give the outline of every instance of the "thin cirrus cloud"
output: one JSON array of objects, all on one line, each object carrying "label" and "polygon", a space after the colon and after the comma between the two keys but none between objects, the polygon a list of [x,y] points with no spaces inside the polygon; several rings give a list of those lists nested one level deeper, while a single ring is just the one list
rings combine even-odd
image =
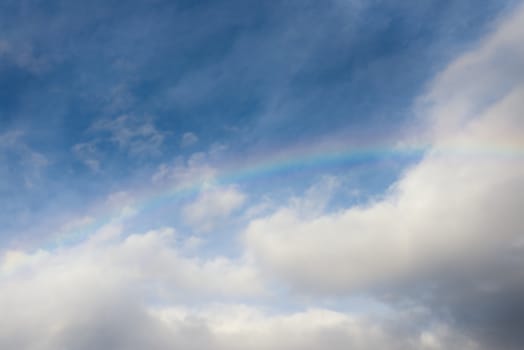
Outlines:
[{"label": "thin cirrus cloud", "polygon": [[83,163],[94,172],[100,172],[104,161],[104,154],[108,144],[117,146],[118,150],[134,158],[142,159],[159,155],[167,134],[159,130],[150,117],[142,118],[132,115],[121,115],[114,119],[99,119],[90,126],[88,134],[91,138],[86,141],[75,144],[71,149],[74,155]]}]

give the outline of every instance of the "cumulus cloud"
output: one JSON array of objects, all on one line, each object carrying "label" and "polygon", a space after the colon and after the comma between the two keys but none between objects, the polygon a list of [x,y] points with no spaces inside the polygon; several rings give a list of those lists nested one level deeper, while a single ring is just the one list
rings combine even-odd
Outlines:
[{"label": "cumulus cloud", "polygon": [[121,285],[131,289],[135,288],[140,289],[142,294],[164,300],[185,300],[196,295],[204,296],[251,296],[263,294],[263,289],[256,272],[247,262],[233,260],[220,256],[203,259],[185,255],[180,248],[184,242],[177,238],[173,229],[168,228],[122,237],[122,227],[116,224],[108,224],[84,242],[67,248],[60,248],[54,251],[41,250],[34,253],[10,250],[6,252],[1,267],[2,275],[6,278],[1,285],[1,293],[8,293],[14,285],[23,288],[25,284],[42,283],[42,289],[35,294],[44,294],[48,284],[50,288],[72,288],[80,293],[84,292],[88,294],[97,288],[97,282],[113,285]]},{"label": "cumulus cloud", "polygon": [[433,133],[442,139],[448,132],[453,134],[456,129],[460,129],[477,117],[483,110],[492,106],[521,87],[523,83],[521,74],[524,69],[524,46],[520,39],[524,30],[522,23],[524,12],[521,6],[514,11],[512,16],[503,20],[495,32],[488,36],[474,49],[464,54],[455,60],[442,72],[437,76],[429,87],[429,91],[418,100],[419,113],[430,121]]},{"label": "cumulus cloud", "polygon": [[215,143],[210,146],[208,150],[204,152],[197,152],[193,153],[186,158],[181,156],[177,157],[171,162],[167,163],[163,163],[157,168],[156,172],[152,175],[151,179],[154,184],[161,185],[169,184],[181,187],[192,185],[206,185],[214,182],[218,171],[216,164],[221,158],[227,149],[226,145],[219,143]]},{"label": "cumulus cloud", "polygon": [[432,304],[436,314],[443,309],[450,313],[460,327],[473,334],[490,348],[518,349],[524,339],[516,329],[524,324],[524,318],[518,312],[524,305],[522,277],[524,267],[522,243],[524,196],[524,118],[524,80],[520,72],[524,71],[524,46],[520,39],[524,33],[524,12],[521,8],[475,49],[458,58],[435,79],[430,89],[417,103],[417,112],[428,121],[428,137],[431,145],[423,159],[405,172],[383,197],[364,206],[355,206],[338,212],[305,216],[292,207],[283,207],[270,215],[251,222],[244,236],[249,254],[259,262],[264,269],[301,293],[345,294],[360,291],[375,292],[382,296],[395,299],[414,298]]},{"label": "cumulus cloud", "polygon": [[205,232],[209,231],[216,227],[220,222],[227,218],[244,203],[246,196],[238,189],[234,187],[225,187],[223,188],[213,188],[205,190],[191,203],[184,207],[182,212],[185,221],[199,230]]},{"label": "cumulus cloud", "polygon": [[[169,324],[179,324],[192,318],[196,324],[205,325],[208,332],[207,336],[211,341],[203,347],[209,349],[316,349],[327,347],[334,349],[353,349],[362,350],[387,348],[392,349],[443,349],[447,346],[461,346],[466,349],[474,349],[478,346],[470,340],[456,334],[444,325],[428,325],[410,334],[400,327],[396,328],[385,320],[374,320],[324,309],[309,309],[305,311],[287,314],[269,314],[259,309],[240,305],[215,305],[199,311],[179,309],[165,309],[155,313]],[[410,322],[414,322],[416,318],[408,317]]]},{"label": "cumulus cloud", "polygon": [[[524,167],[522,161],[524,126],[521,115],[524,108],[524,79],[517,80],[512,76],[512,84],[504,80],[489,81],[489,91],[499,91],[498,98],[487,100],[483,93],[471,95],[469,89],[481,84],[475,80],[488,70],[488,76],[497,76],[499,63],[495,58],[510,56],[520,50],[521,56],[510,60],[522,62],[524,55],[518,33],[523,33],[522,19],[524,11],[505,24],[478,49],[458,59],[436,80],[436,84],[426,97],[434,104],[429,114],[435,125],[444,120],[464,120],[459,127],[449,128],[445,134],[435,132],[431,147],[422,161],[407,171],[391,188],[384,198],[364,206],[354,207],[332,214],[301,218],[292,207],[282,209],[268,217],[254,221],[247,230],[246,241],[253,254],[269,264],[293,274],[305,269],[304,283],[310,279],[312,286],[319,277],[329,290],[331,283],[350,288],[375,280],[426,268],[428,264],[481,257],[497,249],[516,244],[523,228],[519,213],[524,201]],[[456,111],[448,108],[448,100],[439,96],[445,91],[453,96],[451,105],[469,106]],[[339,276],[335,273],[324,274],[326,267],[344,265],[348,268]],[[447,75],[461,67],[461,71],[452,74],[462,76],[463,85],[457,86],[458,81],[448,82]],[[475,64],[463,65],[476,56]],[[506,47],[512,50],[501,53]]]},{"label": "cumulus cloud", "polygon": [[[309,309],[302,312],[271,314],[259,308],[238,304],[207,304],[195,307],[187,307],[175,304],[168,306],[158,303],[162,294],[157,292],[154,307],[147,301],[152,292],[158,291],[155,284],[133,284],[141,274],[142,263],[151,264],[146,260],[137,262],[146,255],[154,260],[154,268],[169,266],[156,263],[163,258],[166,249],[155,240],[169,233],[159,231],[132,238],[118,247],[110,247],[86,254],[86,247],[77,247],[69,251],[28,253],[12,252],[6,255],[2,264],[3,279],[0,285],[0,308],[10,316],[0,319],[0,347],[7,349],[47,350],[67,348],[84,349],[170,349],[175,348],[212,350],[241,349],[319,349],[328,345],[334,349],[412,349],[478,349],[474,342],[456,333],[446,325],[428,323],[415,325],[421,316],[411,312],[401,315],[407,321],[399,327],[384,319],[373,319],[322,309]],[[228,288],[229,278],[216,269],[211,276],[194,275],[190,278],[221,284],[220,288]],[[153,282],[160,272],[151,275],[149,270],[147,281]],[[127,267],[122,269],[121,260],[127,260]],[[132,259],[136,264],[128,264]]]},{"label": "cumulus cloud", "polygon": [[162,349],[183,348],[210,350],[243,349],[318,349],[328,345],[334,349],[378,349],[386,347],[393,349],[446,349],[450,348],[477,349],[475,342],[455,332],[446,324],[427,322],[424,314],[415,310],[404,311],[396,316],[403,318],[402,325],[392,323],[387,317],[373,318],[316,308],[298,312],[272,312],[263,308],[235,303],[220,303],[206,302],[206,296],[212,296],[211,300],[259,296],[264,292],[255,272],[249,264],[220,257],[205,260],[184,256],[178,249],[176,234],[172,229],[167,228],[109,241],[90,239],[83,243],[53,251],[41,250],[31,253],[19,250],[12,250],[3,255],[0,266],[0,309],[10,316],[0,319],[0,347],[4,349],[45,350],[68,348],[83,349],[103,348],[126,349]]},{"label": "cumulus cloud", "polygon": [[[308,217],[301,215],[293,208],[282,208],[271,216],[253,221],[246,232],[247,244],[252,253],[271,268],[297,283],[317,289],[349,290],[387,279],[396,279],[415,272],[420,273],[444,263],[481,260],[487,255],[515,244],[524,228],[519,213],[524,203],[524,168],[519,155],[505,154],[487,154],[479,147],[499,147],[498,141],[492,135],[505,135],[505,141],[512,144],[521,142],[524,130],[514,123],[519,117],[518,111],[523,110],[524,93],[518,92],[489,111],[463,132],[458,133],[454,139],[455,148],[448,143],[435,145],[422,162],[408,171],[391,189],[386,198],[364,207],[355,207],[331,214]],[[332,272],[332,266],[346,267]]]}]

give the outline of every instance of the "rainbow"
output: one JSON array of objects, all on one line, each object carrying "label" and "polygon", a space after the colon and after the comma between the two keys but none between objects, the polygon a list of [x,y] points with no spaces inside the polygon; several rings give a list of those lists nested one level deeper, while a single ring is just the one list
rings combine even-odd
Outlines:
[{"label": "rainbow", "polygon": [[[321,169],[327,171],[338,166],[364,166],[390,159],[398,161],[416,161],[427,155],[465,157],[494,157],[502,159],[516,159],[521,162],[524,158],[524,146],[519,144],[501,145],[490,147],[475,145],[464,146],[459,149],[451,147],[432,147],[420,144],[415,146],[383,147],[371,147],[365,148],[351,147],[340,150],[324,150],[298,149],[289,151],[276,156],[262,157],[246,165],[232,165],[221,169],[212,179],[213,184],[219,185],[226,184],[241,184],[263,178],[269,178],[292,172]],[[166,204],[189,198],[202,190],[204,184],[202,179],[184,183],[170,183],[161,188],[142,194],[134,204],[133,209],[140,213],[145,213],[159,208]],[[121,209],[115,209],[114,211],[100,215],[89,223],[54,237],[50,247],[54,247],[81,241],[105,225],[113,221],[117,218]]]}]

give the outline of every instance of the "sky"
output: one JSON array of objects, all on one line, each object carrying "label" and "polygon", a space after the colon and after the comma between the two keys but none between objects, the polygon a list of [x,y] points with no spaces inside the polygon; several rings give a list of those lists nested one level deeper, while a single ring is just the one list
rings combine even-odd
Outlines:
[{"label": "sky", "polygon": [[515,350],[524,348],[524,72],[524,3],[516,0],[430,0],[424,1],[350,0],[94,1],[5,0],[0,3],[0,315],[0,348],[8,350],[112,349],[281,350],[353,349],[358,350]]}]

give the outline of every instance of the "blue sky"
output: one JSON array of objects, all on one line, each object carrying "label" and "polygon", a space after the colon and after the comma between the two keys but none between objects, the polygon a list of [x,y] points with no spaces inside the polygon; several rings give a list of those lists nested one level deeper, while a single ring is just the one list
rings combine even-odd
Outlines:
[{"label": "blue sky", "polygon": [[[8,349],[106,348],[163,349],[173,344],[198,349],[248,348],[319,349],[325,341],[337,348],[391,349],[518,349],[524,341],[512,327],[523,324],[521,309],[522,225],[517,211],[524,199],[522,158],[524,133],[520,120],[522,77],[522,5],[517,1],[363,1],[359,0],[301,1],[132,1],[3,1],[0,6],[0,296],[5,305],[45,305],[31,316],[12,306],[13,320],[0,321],[0,347]],[[100,310],[110,305],[107,319],[82,307]],[[308,334],[303,344],[289,334]],[[65,302],[48,299],[49,294],[64,296]],[[201,341],[192,339],[191,332],[204,334]],[[120,313],[137,320],[124,322]],[[482,306],[477,318],[470,313]]]},{"label": "blue sky", "polygon": [[[215,143],[229,148],[224,156],[229,161],[248,162],[255,155],[270,155],[283,149],[331,139],[392,143],[402,134],[412,118],[411,105],[429,78],[452,57],[474,43],[487,30],[498,13],[508,9],[509,3],[487,2],[481,6],[472,1],[411,4],[344,2],[271,2],[184,3],[158,2],[104,3],[83,4],[75,2],[5,3],[3,12],[1,123],[2,134],[18,133],[17,141],[27,149],[9,150],[5,161],[2,218],[5,226],[16,231],[19,225],[36,220],[56,202],[57,210],[80,208],[90,201],[143,180],[160,164],[201,151],[206,151]],[[184,133],[191,133],[199,139],[192,147],[180,147]],[[118,142],[114,133],[118,128],[138,133]],[[32,152],[39,153],[45,166],[30,160]],[[152,130],[142,136],[135,130],[147,124]],[[393,178],[386,174],[386,183]]]}]

